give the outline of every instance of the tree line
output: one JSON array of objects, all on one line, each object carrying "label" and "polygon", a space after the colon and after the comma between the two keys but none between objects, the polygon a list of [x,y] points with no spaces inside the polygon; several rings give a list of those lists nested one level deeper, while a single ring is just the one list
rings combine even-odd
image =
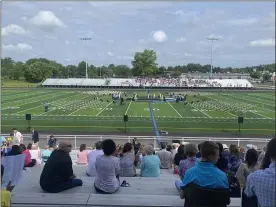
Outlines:
[{"label": "tree line", "polygon": [[[203,65],[196,63],[190,63],[186,65],[169,66],[169,67],[160,66],[156,63],[157,59],[156,51],[152,50],[145,50],[142,52],[136,52],[132,62],[132,67],[125,65],[116,65],[112,64],[105,66],[98,67],[93,65],[87,65],[88,69],[88,75],[90,78],[105,77],[120,77],[122,78],[135,76],[160,77],[167,76],[169,72],[171,77],[177,77],[181,75],[181,73],[191,73],[195,72],[204,73],[208,73],[211,68],[211,64]],[[63,65],[55,61],[44,58],[34,58],[30,59],[25,62],[18,62],[9,57],[1,59],[1,77],[3,78],[17,80],[24,79],[28,82],[38,83],[48,78],[54,77],[57,78],[78,78],[85,77],[86,73],[86,62],[84,61],[79,62],[78,65]],[[250,76],[257,79],[265,75],[267,80],[271,77],[271,73],[275,72],[275,63],[269,64],[249,67],[241,68],[236,68],[228,67],[224,68],[218,67],[213,67],[213,73],[250,73]],[[263,71],[267,71],[269,72],[263,75]]]}]

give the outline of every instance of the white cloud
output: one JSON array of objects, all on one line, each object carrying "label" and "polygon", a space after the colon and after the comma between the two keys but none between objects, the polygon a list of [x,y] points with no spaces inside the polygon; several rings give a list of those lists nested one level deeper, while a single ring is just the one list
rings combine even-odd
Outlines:
[{"label": "white cloud", "polygon": [[66,44],[70,44],[68,40],[65,41]]},{"label": "white cloud", "polygon": [[69,58],[64,59],[65,61],[70,62],[72,60]]},{"label": "white cloud", "polygon": [[1,33],[2,31],[2,36],[13,35],[25,35],[27,33],[25,29],[22,27],[18,25],[12,24],[11,24],[7,26],[3,28],[2,27]]},{"label": "white cloud", "polygon": [[36,16],[32,17],[29,21],[33,24],[37,26],[45,29],[49,29],[51,30],[57,28],[62,28],[66,27],[64,23],[57,17],[56,16],[52,11],[40,11]]},{"label": "white cloud", "polygon": [[8,50],[17,51],[21,51],[32,50],[32,46],[25,43],[19,43],[15,45],[10,44],[8,45],[3,45],[3,49]]},{"label": "white cloud", "polygon": [[74,9],[71,7],[64,7],[59,10],[63,11],[72,11]]},{"label": "white cloud", "polygon": [[163,42],[167,40],[167,36],[165,32],[160,30],[156,31],[155,31],[153,35],[153,37],[156,42]]},{"label": "white cloud", "polygon": [[116,58],[120,60],[132,60],[135,58],[132,56],[117,56]]},{"label": "white cloud", "polygon": [[109,40],[107,40],[107,42],[113,44],[111,43],[115,43],[115,41],[111,39]]},{"label": "white cloud", "polygon": [[275,39],[271,39],[273,38],[269,39],[263,39],[251,41],[249,43],[250,46],[257,47],[263,47],[261,46],[265,47],[270,46],[275,46]]},{"label": "white cloud", "polygon": [[256,24],[256,23],[260,20],[256,18],[248,18],[244,19],[234,19],[226,22],[229,24],[232,25],[240,26],[244,26]]},{"label": "white cloud", "polygon": [[191,57],[192,55],[193,54],[187,53],[185,51],[184,56],[187,57]]},{"label": "white cloud", "polygon": [[109,57],[110,56],[114,56],[115,55],[111,52],[108,52]]},{"label": "white cloud", "polygon": [[186,42],[187,41],[186,38],[182,37],[178,39],[177,38],[176,42]]},{"label": "white cloud", "polygon": [[47,39],[53,40],[57,40],[57,37],[53,35],[51,35],[47,34],[43,36]]},{"label": "white cloud", "polygon": [[139,42],[141,44],[147,44],[149,41],[150,40],[140,39]]},{"label": "white cloud", "polygon": [[177,10],[179,11],[171,12],[167,12],[174,15],[184,15],[184,12],[181,10]]}]

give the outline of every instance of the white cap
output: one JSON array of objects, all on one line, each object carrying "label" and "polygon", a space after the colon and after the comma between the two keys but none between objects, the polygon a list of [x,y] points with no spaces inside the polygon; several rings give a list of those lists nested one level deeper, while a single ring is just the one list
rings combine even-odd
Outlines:
[{"label": "white cap", "polygon": [[224,149],[228,149],[228,146],[226,144],[222,144],[223,148]]}]

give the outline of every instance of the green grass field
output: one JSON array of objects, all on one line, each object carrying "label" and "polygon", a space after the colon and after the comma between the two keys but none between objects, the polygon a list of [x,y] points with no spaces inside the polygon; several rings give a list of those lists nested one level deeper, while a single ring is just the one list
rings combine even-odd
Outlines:
[{"label": "green grass field", "polygon": [[21,88],[25,87],[26,88],[31,88],[36,87],[40,84],[36,83],[30,83],[23,80],[13,80],[5,79],[1,79],[1,83],[2,87],[12,88],[16,87]]},{"label": "green grass field", "polygon": [[[154,129],[148,101],[127,101],[124,105],[120,105],[119,102],[114,105],[111,101],[111,94],[116,92],[116,89],[107,91],[61,90],[63,89],[2,89],[2,131],[9,132],[16,126],[22,132],[27,130],[28,123],[25,119],[25,114],[32,114],[31,126],[40,131],[49,132],[61,132],[65,133],[76,132],[120,132],[124,130],[123,114],[127,114],[129,118],[127,126],[129,132],[154,132]],[[152,103],[155,119],[159,130],[166,130],[170,133],[175,132],[183,133],[187,132],[202,133],[236,133],[238,126],[236,117],[242,113],[245,118],[243,124],[241,125],[242,133],[247,134],[271,135],[275,133],[275,96],[274,92],[264,92],[260,91],[256,92],[244,91],[238,92],[234,91],[224,92],[208,92],[174,91],[173,89],[169,92],[174,92],[184,94],[188,94],[188,105],[172,102]],[[146,90],[126,91],[129,98],[136,91],[141,96],[146,96]],[[44,112],[44,102],[49,102],[49,112]],[[151,93],[159,94],[159,90],[151,91]],[[169,91],[161,91],[164,94]],[[198,97],[193,96],[199,93]]]}]

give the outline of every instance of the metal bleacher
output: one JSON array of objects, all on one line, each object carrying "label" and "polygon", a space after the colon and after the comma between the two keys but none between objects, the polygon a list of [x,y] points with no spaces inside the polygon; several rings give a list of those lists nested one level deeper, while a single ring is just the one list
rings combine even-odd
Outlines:
[{"label": "metal bleacher", "polygon": [[[43,166],[37,166],[29,171],[24,173],[21,183],[17,186],[15,188],[12,194],[12,207],[19,206],[62,206],[70,204],[72,206],[79,206],[108,207],[115,206],[134,207],[151,206],[174,207],[182,207],[184,204],[184,200],[179,199],[179,194],[173,182],[178,178],[172,174],[172,172],[168,170],[161,170],[161,174],[160,178],[149,178],[135,177],[121,178],[121,181],[126,180],[131,186],[125,188],[121,187],[117,193],[112,195],[104,195],[96,193],[93,186],[94,178],[85,176],[86,166],[81,166],[73,165],[74,172],[78,178],[83,179],[83,186],[74,188],[57,194],[50,194],[42,191],[39,185],[39,179]],[[232,198],[230,206],[240,206],[240,199]]]},{"label": "metal bleacher", "polygon": [[[179,178],[175,175],[172,174],[172,170],[161,170],[161,174],[159,178],[128,177],[120,178],[121,182],[125,179],[130,185],[130,187],[121,187],[117,193],[110,195],[97,194],[93,188],[94,178],[86,176],[86,166],[73,165],[74,172],[77,177],[83,180],[83,186],[74,188],[57,194],[52,194],[46,193],[40,188],[39,181],[40,175],[44,165],[40,165],[23,172],[22,180],[15,188],[12,193],[12,207],[32,207],[36,206],[43,207],[50,207],[67,206],[71,207],[76,206],[101,207],[146,207],[150,206],[167,207],[184,207],[184,200],[179,199],[179,193],[174,185],[174,181]],[[240,198],[231,198],[231,204],[228,206],[240,206],[241,202]],[[77,157],[76,156],[77,151],[73,150],[71,154],[72,161],[75,162]],[[139,174],[139,169],[137,169],[137,173]]]}]

